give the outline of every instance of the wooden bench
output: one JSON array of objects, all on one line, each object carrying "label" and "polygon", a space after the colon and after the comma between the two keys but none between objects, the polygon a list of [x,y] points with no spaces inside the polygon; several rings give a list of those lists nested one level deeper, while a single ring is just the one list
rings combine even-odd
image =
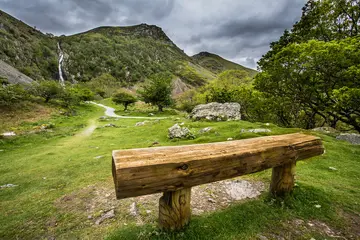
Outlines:
[{"label": "wooden bench", "polygon": [[324,149],[320,138],[303,134],[289,134],[285,135],[262,137],[243,140],[192,145],[123,150],[113,151],[112,169],[117,199],[121,199],[163,192],[159,206],[159,224],[161,228],[169,230],[180,229],[189,222],[191,214],[190,206],[191,192],[191,187],[253,173],[272,168],[272,176],[270,191],[274,196],[283,196],[291,191],[294,185],[294,178],[296,161],[306,159],[323,154]]}]

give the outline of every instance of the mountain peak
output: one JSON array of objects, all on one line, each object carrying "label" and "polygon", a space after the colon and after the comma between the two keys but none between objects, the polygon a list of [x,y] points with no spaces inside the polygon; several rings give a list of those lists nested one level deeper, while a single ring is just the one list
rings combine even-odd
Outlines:
[{"label": "mountain peak", "polygon": [[145,23],[142,23],[142,24],[130,26],[103,26],[87,31],[83,33],[75,34],[76,35],[90,33],[99,33],[105,35],[116,35],[142,37],[149,37],[155,39],[153,40],[157,40],[169,43],[173,43],[163,30],[159,27],[155,25],[149,25]]}]

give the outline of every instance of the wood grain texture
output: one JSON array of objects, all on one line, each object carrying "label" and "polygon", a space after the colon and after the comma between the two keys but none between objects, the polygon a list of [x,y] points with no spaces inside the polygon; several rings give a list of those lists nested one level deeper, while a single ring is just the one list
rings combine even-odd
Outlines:
[{"label": "wood grain texture", "polygon": [[191,188],[186,188],[172,192],[165,192],[159,201],[159,228],[167,230],[178,230],[182,228],[189,223],[191,215],[190,200],[191,202]]},{"label": "wood grain texture", "polygon": [[113,174],[117,198],[119,199],[144,195],[162,192],[175,191],[194,186],[226,179],[248,174],[309,158],[323,154],[324,150],[320,138],[309,135],[301,134],[289,134],[285,135],[262,137],[236,141],[180,146],[123,150],[113,151]]},{"label": "wood grain texture", "polygon": [[276,167],[275,166],[272,170],[272,178],[270,186],[270,190],[271,194],[275,197],[282,197],[291,192],[294,186],[295,178],[295,173],[296,163],[295,161]]}]

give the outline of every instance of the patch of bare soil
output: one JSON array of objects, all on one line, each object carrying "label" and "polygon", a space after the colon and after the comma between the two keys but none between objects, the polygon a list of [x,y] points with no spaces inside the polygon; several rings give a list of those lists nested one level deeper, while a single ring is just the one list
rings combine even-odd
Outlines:
[{"label": "patch of bare soil", "polygon": [[[156,194],[120,200],[116,200],[115,192],[113,188],[93,185],[84,188],[79,191],[64,196],[55,201],[55,205],[62,213],[73,213],[80,217],[83,221],[87,221],[89,225],[107,225],[113,221],[120,222],[124,225],[136,223],[138,225],[156,222],[158,217],[159,198],[163,194]],[[199,186],[192,188],[191,203],[193,215],[198,215],[210,212],[227,207],[233,202],[246,199],[255,198],[259,196],[265,189],[265,185],[261,182],[254,182],[239,179],[223,181]],[[109,182],[108,186],[112,186]]]},{"label": "patch of bare soil", "polygon": [[6,130],[10,128],[18,127],[22,122],[28,122],[30,123],[40,121],[38,120],[48,119],[55,110],[49,107],[34,103],[28,103],[21,107],[15,108],[0,108],[0,129]]},{"label": "patch of bare soil", "polygon": [[283,222],[279,228],[275,229],[270,233],[267,233],[262,235],[258,235],[258,239],[265,240],[275,239],[278,240],[308,239],[340,239],[355,240],[360,239],[360,235],[353,229],[350,231],[344,230],[340,230],[333,228],[327,224],[318,220],[305,221],[301,219],[294,219],[289,221]]}]

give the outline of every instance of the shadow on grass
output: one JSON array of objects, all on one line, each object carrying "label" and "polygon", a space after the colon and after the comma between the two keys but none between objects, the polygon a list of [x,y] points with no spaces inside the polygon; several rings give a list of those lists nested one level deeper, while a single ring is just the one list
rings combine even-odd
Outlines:
[{"label": "shadow on grass", "polygon": [[273,229],[280,225],[282,221],[293,218],[310,219],[317,219],[325,221],[330,221],[336,219],[335,211],[331,207],[331,202],[325,192],[307,185],[300,185],[300,187],[296,187],[292,195],[283,200],[272,199],[269,197],[263,197],[262,199],[254,200],[232,206],[225,210],[197,217],[193,217],[189,226],[182,231],[176,232],[166,232],[158,230],[155,225],[135,226],[125,228],[116,231],[107,237],[108,240],[127,239],[127,240],[138,239],[229,239],[256,239],[256,235]]}]

